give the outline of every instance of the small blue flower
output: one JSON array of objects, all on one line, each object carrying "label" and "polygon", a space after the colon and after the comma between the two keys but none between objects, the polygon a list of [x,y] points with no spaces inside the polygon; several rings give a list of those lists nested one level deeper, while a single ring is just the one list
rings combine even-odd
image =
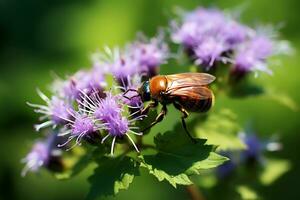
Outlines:
[{"label": "small blue flower", "polygon": [[240,137],[245,144],[247,148],[247,149],[242,152],[241,155],[241,159],[244,161],[250,160],[254,160],[258,161],[262,159],[261,158],[263,154],[264,148],[262,142],[256,135],[252,134],[246,134],[242,133],[241,135],[240,133]]},{"label": "small blue flower", "polygon": [[281,144],[272,138],[267,140],[263,140],[259,138],[258,137],[258,136],[252,133],[250,134],[249,132],[248,134],[244,133],[240,133],[239,136],[241,139],[246,145],[247,149],[242,152],[241,155],[241,161],[244,162],[251,160],[253,161],[262,162],[263,160],[263,156],[264,152],[269,151],[277,151],[281,149]]},{"label": "small blue flower", "polygon": [[220,154],[229,158],[230,160],[225,163],[217,168],[216,171],[217,176],[222,179],[229,176],[231,174],[240,166],[247,166],[255,164],[263,165],[264,163],[264,153],[267,151],[277,151],[281,149],[281,144],[277,142],[273,139],[266,140],[262,140],[256,135],[252,133],[246,133],[242,132],[238,134],[240,138],[243,141],[246,146],[246,150],[236,151],[224,151],[220,152]]}]

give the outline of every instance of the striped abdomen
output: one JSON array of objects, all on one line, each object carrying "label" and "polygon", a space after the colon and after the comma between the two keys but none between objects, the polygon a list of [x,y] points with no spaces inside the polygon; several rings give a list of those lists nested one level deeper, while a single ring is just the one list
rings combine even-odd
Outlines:
[{"label": "striped abdomen", "polygon": [[178,98],[177,99],[178,103],[180,103],[187,111],[194,112],[206,112],[213,106],[214,102],[214,96],[212,92],[210,92],[210,95],[206,97],[208,98],[203,99],[197,98],[193,98],[196,96],[182,96]]}]

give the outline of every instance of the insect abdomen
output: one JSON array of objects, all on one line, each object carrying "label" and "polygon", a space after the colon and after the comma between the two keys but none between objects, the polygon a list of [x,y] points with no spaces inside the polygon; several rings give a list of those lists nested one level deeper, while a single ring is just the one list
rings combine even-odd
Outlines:
[{"label": "insect abdomen", "polygon": [[211,96],[206,99],[195,99],[187,97],[183,98],[180,98],[179,102],[187,111],[194,112],[206,112],[213,106],[214,102],[214,96],[212,92],[211,91]]}]

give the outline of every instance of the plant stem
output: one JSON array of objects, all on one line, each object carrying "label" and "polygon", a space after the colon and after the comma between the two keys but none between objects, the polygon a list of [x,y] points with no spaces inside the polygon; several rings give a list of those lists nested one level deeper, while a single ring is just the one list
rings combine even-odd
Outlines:
[{"label": "plant stem", "polygon": [[205,198],[202,193],[197,186],[193,184],[194,185],[190,185],[186,186],[186,189],[192,200],[205,200]]}]

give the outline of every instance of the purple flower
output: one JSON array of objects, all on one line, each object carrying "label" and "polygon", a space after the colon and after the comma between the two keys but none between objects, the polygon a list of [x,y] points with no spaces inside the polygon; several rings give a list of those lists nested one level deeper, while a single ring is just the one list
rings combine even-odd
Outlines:
[{"label": "purple flower", "polygon": [[217,61],[221,61],[226,62],[227,58],[221,55],[229,49],[229,46],[222,40],[224,39],[220,39],[213,37],[209,37],[203,42],[198,45],[194,50],[196,59],[195,62],[198,65],[202,65],[206,67],[206,69],[208,69]]},{"label": "purple flower", "polygon": [[270,38],[262,36],[256,36],[246,43],[240,46],[236,55],[234,65],[234,71],[239,71],[246,72],[255,71],[257,70],[266,72],[270,74],[273,72],[267,67],[266,59],[272,55],[273,53],[273,49],[274,47],[273,42]]},{"label": "purple flower", "polygon": [[197,23],[193,22],[186,22],[180,26],[175,22],[172,22],[171,25],[174,32],[172,35],[172,38],[173,42],[181,44],[183,44],[185,48],[194,48],[192,47],[199,43],[200,39],[198,36],[198,27]]},{"label": "purple flower", "polygon": [[86,134],[91,133],[95,131],[94,123],[92,119],[91,120],[88,116],[82,115],[78,115],[75,119],[73,124],[72,127],[72,134],[78,136],[80,136],[82,134]]},{"label": "purple flower", "polygon": [[273,56],[282,54],[288,55],[292,53],[292,50],[288,42],[284,41],[278,40],[277,34],[272,27],[268,26],[266,27],[259,27],[256,31],[252,31],[251,37],[246,41],[237,46],[235,55],[233,63],[234,63],[232,70],[232,75],[239,76],[248,73],[252,71],[256,72],[259,71],[265,72],[272,75],[272,71],[268,68],[268,59]]},{"label": "purple flower", "polygon": [[112,50],[108,48],[105,48],[105,53],[103,54],[95,54],[93,58],[94,62],[94,67],[100,69],[102,69],[105,73],[112,74],[117,80],[121,86],[126,86],[126,80],[131,76],[137,73],[138,73],[138,67],[139,69],[138,61],[136,60],[131,56],[130,56],[128,52],[122,50],[122,51],[117,48],[116,48]]},{"label": "purple flower", "polygon": [[48,146],[46,143],[42,142],[39,142],[35,143],[31,151],[22,161],[22,162],[26,163],[26,165],[22,172],[22,176],[25,176],[28,171],[32,171],[35,172],[39,170],[40,168],[41,167],[47,163],[49,158],[49,151]]},{"label": "purple flower", "polygon": [[39,90],[37,90],[37,91],[39,95],[46,103],[46,105],[42,105],[29,103],[26,104],[36,109],[34,111],[43,115],[41,118],[42,120],[47,119],[49,119],[41,124],[35,125],[35,129],[38,131],[42,128],[44,128],[50,126],[56,127],[58,125],[62,125],[66,123],[66,120],[70,119],[70,114],[66,111],[72,107],[63,100],[55,96],[54,96],[50,99],[43,93]]},{"label": "purple flower", "polygon": [[48,136],[46,140],[37,141],[33,146],[31,150],[27,155],[22,161],[25,165],[24,169],[22,171],[22,176],[26,175],[28,171],[36,172],[42,167],[51,167],[51,162],[55,160],[61,155],[61,151],[56,147],[57,137],[58,136],[54,133]]},{"label": "purple flower", "polygon": [[158,69],[160,65],[166,63],[166,61],[169,56],[169,50],[167,44],[163,41],[164,37],[161,33],[158,37],[147,39],[144,37],[135,41],[132,43],[127,45],[124,49],[114,48],[115,49],[104,48],[105,52],[103,53],[95,53],[92,57],[94,68],[101,69],[104,73],[113,75],[121,86],[127,87],[128,81],[131,77],[137,74],[142,75],[144,74],[148,77],[154,76],[158,73]]},{"label": "purple flower", "polygon": [[226,62],[230,61],[227,52],[234,51],[237,45],[245,41],[250,33],[250,29],[240,24],[231,17],[216,9],[209,9],[199,8],[191,12],[183,13],[181,24],[173,21],[171,24],[172,26],[172,40],[176,43],[182,44],[191,57],[195,62],[195,64],[204,66],[207,70],[217,62]]},{"label": "purple flower", "polygon": [[231,48],[231,49],[235,48],[235,45],[240,44],[245,41],[247,40],[247,39],[250,35],[252,31],[252,29],[233,20],[228,20],[228,21],[225,26],[221,29],[220,34],[221,35],[222,35],[225,40],[225,41]]},{"label": "purple flower", "polygon": [[206,36],[210,35],[214,35],[219,31],[220,25],[224,25],[224,17],[222,13],[218,10],[214,9],[209,9],[199,8],[191,12],[187,12],[183,14],[182,18],[182,24],[179,25],[177,22],[172,22],[173,27],[173,31],[171,36],[174,42],[177,43],[183,44],[185,47],[192,48],[196,46],[201,42],[205,40]]},{"label": "purple flower", "polygon": [[130,45],[129,46],[127,50],[129,54],[132,59],[137,61],[138,65],[138,69],[139,73],[145,74],[149,77],[151,77],[155,75],[157,75],[159,66],[162,64],[166,63],[166,61],[169,56],[169,52],[168,45],[164,42],[164,38],[162,34],[161,34],[157,37],[152,38],[148,41],[144,38],[136,41],[134,42]]},{"label": "purple flower", "polygon": [[[134,123],[138,120],[142,119],[144,116],[141,115],[132,119],[128,119],[125,115],[125,111],[126,105],[121,102],[121,96],[115,96],[108,92],[105,98],[100,98],[96,95],[90,97],[86,96],[86,98],[83,103],[84,107],[88,109],[95,117],[95,118],[101,122],[97,129],[100,130],[105,130],[108,134],[102,139],[102,143],[110,136],[113,138],[111,148],[111,155],[114,151],[114,146],[117,138],[122,138],[126,135],[133,145],[135,149],[139,152],[139,151],[133,140],[128,134],[131,133],[137,135],[143,134],[133,131],[139,127],[135,127]],[[129,118],[136,114],[134,113],[130,115],[129,114]]]},{"label": "purple flower", "polygon": [[59,144],[58,147],[62,147],[64,146],[74,139],[76,139],[75,143],[72,147],[67,150],[69,150],[77,145],[81,145],[81,141],[87,137],[92,136],[96,133],[95,132],[100,128],[97,125],[97,120],[94,119],[85,108],[80,108],[79,111],[74,111],[68,110],[68,111],[72,117],[72,119],[67,119],[65,120],[69,122],[66,126],[64,130],[63,128],[59,134],[57,135],[62,136],[68,135],[69,136],[67,141],[62,144]]},{"label": "purple flower", "polygon": [[91,92],[96,91],[103,90],[103,86],[104,88],[106,86],[106,82],[104,80],[104,76],[102,71],[97,68],[93,68],[92,70],[88,71],[81,71],[77,73],[79,75],[77,75],[78,77],[77,78],[75,74],[75,79],[77,79],[77,89],[80,91],[82,91],[88,94]]},{"label": "purple flower", "polygon": [[79,71],[68,79],[67,81],[63,81],[62,84],[61,88],[59,88],[61,96],[64,98],[72,100],[78,99],[82,91],[83,92],[89,94],[96,91],[102,92],[104,87],[106,86],[106,82],[104,80],[104,76],[103,71],[98,68],[93,68],[92,70],[88,71]]}]

